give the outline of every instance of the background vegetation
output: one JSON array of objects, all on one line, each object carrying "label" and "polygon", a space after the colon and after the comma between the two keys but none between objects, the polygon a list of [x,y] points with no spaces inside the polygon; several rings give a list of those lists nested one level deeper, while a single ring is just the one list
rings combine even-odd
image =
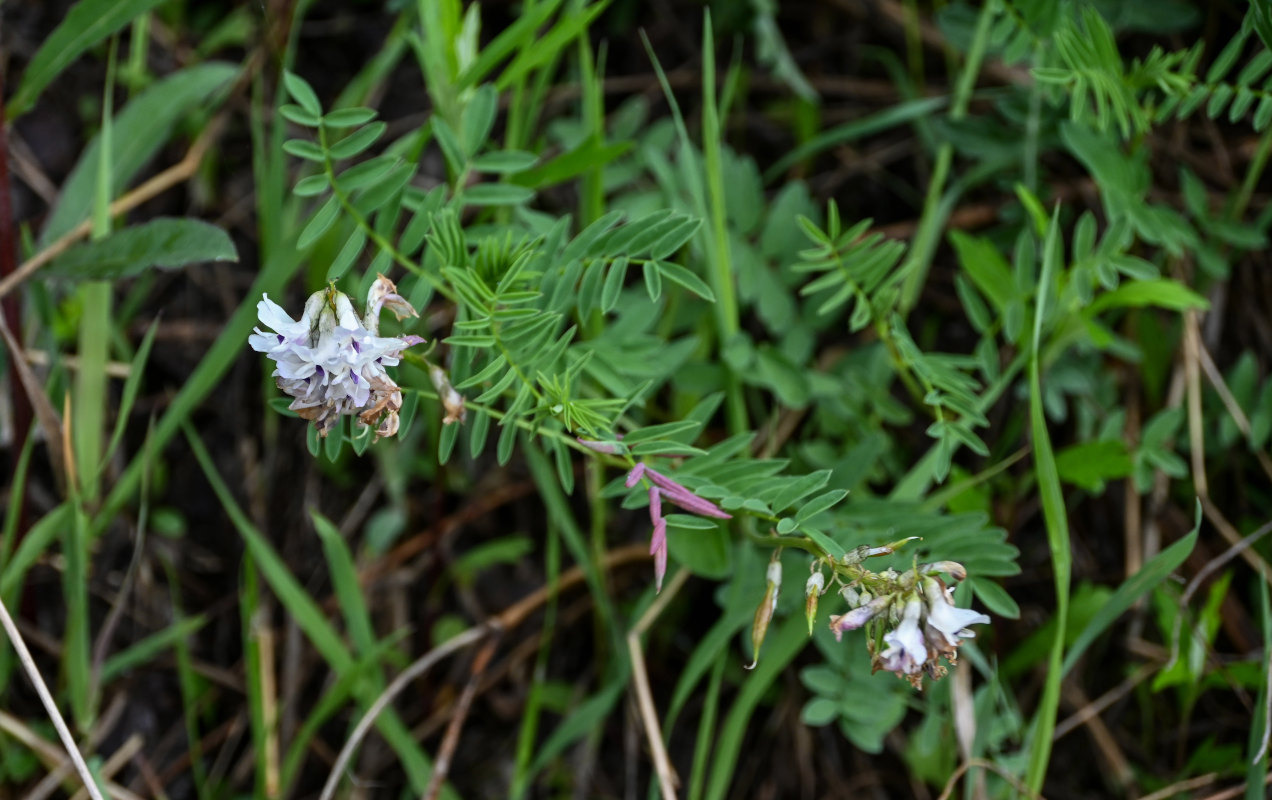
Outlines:
[{"label": "background vegetation", "polygon": [[[1269,543],[1272,407],[1267,161],[1272,149],[1272,13],[1266,4],[1074,0],[739,2],[402,2],[81,0],[3,5],[7,140],[0,175],[0,290],[5,312],[3,439],[8,467],[0,558],[0,593],[102,791],[114,797],[510,796],[683,797],[1266,797],[1269,722]],[[391,275],[422,317],[390,327],[429,339],[396,373],[405,395],[400,435],[374,444],[349,422],[325,439],[287,415],[264,360],[245,346],[263,292],[293,311],[330,281],[358,299],[378,272]],[[811,559],[914,537],[883,565],[953,558],[968,568],[957,599],[991,615],[950,675],[917,691],[887,672],[871,675],[864,635],[836,640],[825,621],[847,605],[828,592],[809,634],[802,585]],[[73,795],[83,785],[8,635],[0,654],[0,787],[13,796]],[[669,473],[733,517],[671,516],[669,576],[655,594],[645,491],[622,484],[638,460]],[[751,627],[773,553],[787,576],[754,671]],[[466,399],[466,420],[445,425],[438,366]]]}]

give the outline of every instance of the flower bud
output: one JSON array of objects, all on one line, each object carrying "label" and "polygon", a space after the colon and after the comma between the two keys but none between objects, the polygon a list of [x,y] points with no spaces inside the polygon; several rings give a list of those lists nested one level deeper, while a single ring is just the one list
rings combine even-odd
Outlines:
[{"label": "flower bud", "polygon": [[820,596],[824,590],[825,576],[819,571],[812,573],[806,583],[805,589],[806,597],[805,612],[810,637],[812,634],[816,613]]},{"label": "flower bud", "polygon": [[612,455],[618,454],[624,451],[623,445],[617,441],[609,441],[585,439],[581,437],[576,437],[576,439],[581,445],[595,452]]},{"label": "flower bud", "polygon": [[745,669],[752,669],[757,665],[759,652],[773,614],[776,608],[782,577],[781,565],[776,552],[767,567],[766,576],[766,591],[764,597],[756,610],[752,627],[753,661]]},{"label": "flower bud", "polygon": [[920,574],[927,575],[938,573],[944,573],[949,575],[957,581],[963,581],[966,577],[966,570],[964,566],[957,562],[949,560],[923,564],[919,565],[918,570]]},{"label": "flower bud", "polygon": [[862,601],[860,593],[853,586],[846,586],[839,592],[848,604],[850,608],[855,608],[860,605]]},{"label": "flower bud", "polygon": [[844,615],[831,615],[830,620],[830,625],[836,636],[837,641],[841,639],[842,635],[845,631],[858,629],[887,609],[894,599],[889,594],[866,602]]},{"label": "flower bud", "polygon": [[903,546],[910,541],[914,540],[918,540],[923,537],[912,536],[876,547],[865,547],[864,558],[890,554]]}]

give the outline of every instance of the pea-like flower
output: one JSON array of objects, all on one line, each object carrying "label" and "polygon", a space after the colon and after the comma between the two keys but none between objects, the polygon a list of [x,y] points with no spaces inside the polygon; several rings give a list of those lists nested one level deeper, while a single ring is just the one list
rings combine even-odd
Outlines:
[{"label": "pea-like flower", "polygon": [[928,650],[924,633],[920,625],[924,609],[922,600],[912,594],[907,600],[903,610],[900,624],[893,630],[884,634],[884,642],[888,646],[878,658],[879,667],[903,676],[917,675],[923,668],[928,659]]},{"label": "pea-like flower", "polygon": [[[844,632],[866,627],[868,631],[873,668],[890,671],[907,680],[916,688],[921,688],[923,673],[939,679],[947,672],[941,658],[953,665],[957,660],[957,649],[964,639],[974,638],[970,625],[990,623],[990,618],[983,613],[955,607],[952,602],[953,591],[937,575],[942,572],[958,579],[966,578],[966,570],[958,562],[942,561],[918,566],[903,573],[887,570],[876,574],[847,561],[843,564],[853,569],[854,582],[859,581],[871,587],[858,592],[851,583],[840,592],[851,607],[846,614],[830,616],[830,626],[838,640]],[[876,651],[880,640],[884,649]]]},{"label": "pea-like flower", "polygon": [[987,624],[991,621],[987,615],[967,609],[956,608],[951,602],[952,588],[944,589],[938,580],[928,578],[923,581],[923,588],[928,610],[927,621],[928,627],[927,638],[932,648],[947,657],[951,657],[963,639],[974,638],[975,634],[971,631],[969,626],[975,624]]},{"label": "pea-like flower", "polygon": [[418,336],[382,337],[378,335],[380,311],[387,308],[399,319],[417,314],[388,278],[380,275],[369,290],[365,315],[360,321],[349,298],[331,286],[308,297],[300,320],[293,320],[284,309],[265,295],[258,305],[259,321],[273,333],[257,328],[249,338],[250,347],[277,362],[273,375],[280,390],[294,398],[289,408],[314,424],[321,436],[325,437],[343,414],[356,414],[363,425],[374,425],[377,438],[395,435],[403,396],[385,368],[398,365],[403,350],[424,340]]}]

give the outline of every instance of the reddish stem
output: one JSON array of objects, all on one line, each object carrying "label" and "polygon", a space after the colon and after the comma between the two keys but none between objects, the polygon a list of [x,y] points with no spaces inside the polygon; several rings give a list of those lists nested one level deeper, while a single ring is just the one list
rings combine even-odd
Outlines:
[{"label": "reddish stem", "polygon": [[[8,125],[4,113],[3,103],[0,103],[0,280],[17,269],[17,235],[12,203],[8,164]],[[11,461],[10,475],[14,475],[29,433],[33,417],[33,410],[19,377],[14,359],[20,357],[18,353],[9,353],[9,384],[13,414],[13,443],[10,451]],[[0,299],[0,310],[7,326],[18,343],[22,345],[22,327],[20,323],[20,305],[18,292],[14,291]],[[26,531],[26,505],[24,497],[11,497],[10,502],[20,502],[20,508],[15,545]],[[0,98],[3,98],[5,73],[0,69]]]}]

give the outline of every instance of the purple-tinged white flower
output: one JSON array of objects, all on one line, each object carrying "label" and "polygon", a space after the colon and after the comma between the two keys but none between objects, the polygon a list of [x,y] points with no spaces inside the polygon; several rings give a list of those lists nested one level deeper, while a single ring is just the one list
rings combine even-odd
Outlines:
[{"label": "purple-tinged white flower", "polygon": [[923,612],[923,601],[916,595],[911,595],[906,601],[900,624],[893,630],[884,634],[884,642],[889,646],[877,657],[879,667],[906,676],[918,675],[928,660],[928,653],[926,641],[920,622]]},{"label": "purple-tinged white flower", "polygon": [[[874,670],[887,669],[908,680],[915,688],[920,688],[924,671],[936,680],[948,672],[940,659],[956,664],[958,647],[964,639],[974,638],[970,625],[990,623],[990,617],[979,612],[955,607],[952,602],[953,589],[946,586],[936,573],[944,573],[959,580],[967,576],[965,568],[957,562],[945,561],[922,564],[903,572],[888,569],[875,573],[858,566],[856,555],[869,549],[863,546],[852,551],[854,558],[838,560],[835,564],[852,580],[840,592],[851,609],[847,614],[831,616],[830,622],[837,639],[846,631],[869,626],[869,640]],[[876,653],[876,643],[881,632],[884,649]]]},{"label": "purple-tinged white flower", "polygon": [[889,607],[894,599],[892,595],[881,595],[880,597],[874,598],[843,615],[830,615],[830,627],[835,634],[837,641],[841,640],[842,634],[846,631],[858,629],[883,612]]},{"label": "purple-tinged white flower", "polygon": [[967,609],[957,608],[951,602],[952,589],[943,589],[939,581],[930,578],[923,581],[923,590],[928,609],[927,620],[929,630],[929,643],[944,656],[953,656],[962,639],[974,638],[975,634],[968,627],[974,624],[987,624],[991,621],[987,615]]},{"label": "purple-tinged white flower", "polygon": [[357,414],[361,423],[375,426],[377,438],[396,434],[402,399],[400,389],[384,369],[398,364],[403,350],[424,340],[416,336],[378,337],[378,314],[385,307],[400,317],[416,314],[389,279],[380,275],[370,289],[366,316],[360,321],[348,297],[331,287],[315,293],[308,298],[300,320],[294,320],[266,295],[258,305],[258,318],[273,334],[256,328],[248,340],[251,347],[277,362],[273,374],[280,389],[295,399],[288,407],[313,423],[324,438],[343,414]]}]

